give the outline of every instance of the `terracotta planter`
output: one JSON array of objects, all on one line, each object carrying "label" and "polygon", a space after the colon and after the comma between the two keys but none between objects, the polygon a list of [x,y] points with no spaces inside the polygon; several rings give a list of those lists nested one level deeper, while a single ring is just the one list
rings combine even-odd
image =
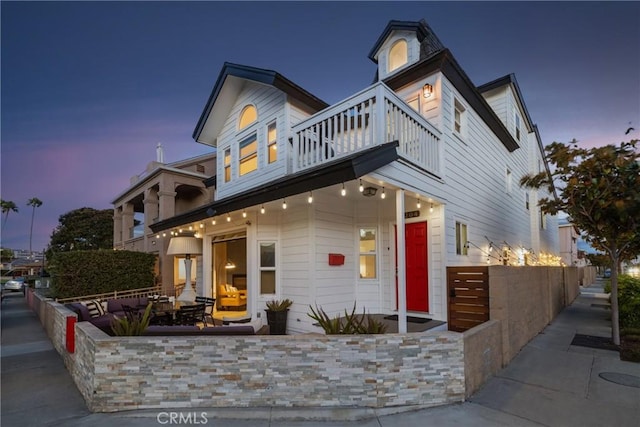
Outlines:
[{"label": "terracotta planter", "polygon": [[267,320],[270,330],[270,335],[286,335],[287,318],[289,309],[282,311],[275,311],[265,310],[267,316]]}]

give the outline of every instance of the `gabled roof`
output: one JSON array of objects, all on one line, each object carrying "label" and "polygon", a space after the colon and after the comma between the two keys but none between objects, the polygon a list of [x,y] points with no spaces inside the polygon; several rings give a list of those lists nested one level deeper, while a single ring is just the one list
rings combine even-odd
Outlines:
[{"label": "gabled roof", "polygon": [[511,74],[501,77],[490,82],[484,84],[478,87],[478,91],[482,93],[504,86],[509,85],[512,87],[517,100],[520,104],[525,116],[525,120],[527,121],[527,125],[529,129],[533,130],[534,126],[528,111],[525,104],[524,99],[516,79],[515,74],[511,73]]},{"label": "gabled roof", "polygon": [[424,19],[417,21],[403,21],[393,20],[389,22],[371,50],[368,56],[373,62],[377,63],[376,55],[384,42],[393,31],[412,31],[416,33],[416,36],[421,45],[420,54],[421,59],[443,49],[444,46]]},{"label": "gabled roof", "polygon": [[496,135],[507,149],[512,152],[520,147],[508,130],[458,63],[448,49],[444,49],[423,59],[401,71],[383,80],[391,89],[396,90],[417,80],[423,79],[427,75],[439,71],[443,73],[469,104]]},{"label": "gabled roof", "polygon": [[397,151],[398,142],[394,141],[373,147],[341,158],[295,174],[289,175],[239,194],[225,198],[184,213],[150,225],[150,227],[154,233],[171,228],[253,206],[341,183],[359,178],[392,162],[399,158]]},{"label": "gabled roof", "polygon": [[[328,104],[299,86],[284,77],[276,71],[225,62],[197,124],[192,136],[197,142],[201,142],[200,137],[204,128],[225,85],[228,81],[228,77],[235,77],[241,79],[252,81],[272,86],[282,91],[292,98],[297,100],[308,106],[316,112],[326,108]],[[236,94],[241,89],[238,87],[233,87],[232,92]],[[225,111],[220,113],[225,116],[222,120],[226,119]],[[215,126],[218,131],[217,127],[222,127],[220,125]]]}]

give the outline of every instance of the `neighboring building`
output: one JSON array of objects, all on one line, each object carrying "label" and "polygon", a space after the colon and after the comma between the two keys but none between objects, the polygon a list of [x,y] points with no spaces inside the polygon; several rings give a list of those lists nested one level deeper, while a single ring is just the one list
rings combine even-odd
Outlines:
[{"label": "neighboring building", "polygon": [[[318,331],[308,316],[309,306],[317,305],[333,316],[355,305],[372,313],[405,313],[447,321],[446,267],[455,266],[532,263],[536,254],[558,252],[557,218],[542,214],[537,205],[538,198],[550,196],[543,191],[525,190],[518,185],[521,176],[547,169],[538,132],[531,119],[513,74],[477,88],[425,22],[390,21],[368,55],[378,68],[374,84],[330,106],[274,71],[228,63],[224,65],[193,134],[195,141],[217,149],[216,178],[205,181],[216,189],[215,199],[194,210],[180,209],[160,216],[158,222],[146,222],[154,232],[168,235],[159,239],[158,248],[166,248],[172,231],[198,229],[203,241],[203,254],[197,258],[197,294],[214,297],[229,284],[246,290],[246,311],[254,317],[263,313],[266,301],[276,298],[293,299],[288,326],[290,332]],[[146,181],[116,200],[116,218],[124,218],[117,234],[130,228],[135,205],[141,206],[150,185]],[[193,188],[204,194],[194,175]]]},{"label": "neighboring building", "polygon": [[587,261],[585,257],[585,252],[579,248],[579,244],[581,237],[578,229],[565,217],[558,220],[559,246],[559,251],[563,264],[570,266],[574,266],[583,267],[587,265]]},{"label": "neighboring building", "polygon": [[158,255],[157,273],[159,282],[168,288],[185,281],[184,270],[180,268],[179,260],[165,254],[169,240],[153,233],[149,227],[153,223],[173,217],[194,208],[213,201],[214,197],[213,189],[205,186],[205,180],[216,175],[216,154],[208,154],[168,164],[163,163],[162,150],[160,146],[156,161],[150,162],[143,173],[132,178],[130,187],[113,200],[114,210],[114,249],[122,249],[147,252]]}]

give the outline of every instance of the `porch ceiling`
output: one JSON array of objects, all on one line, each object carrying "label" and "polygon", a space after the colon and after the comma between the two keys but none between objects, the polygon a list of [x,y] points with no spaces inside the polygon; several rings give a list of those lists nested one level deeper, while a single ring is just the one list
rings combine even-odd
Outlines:
[{"label": "porch ceiling", "polygon": [[398,159],[398,140],[367,149],[308,170],[279,179],[241,194],[222,199],[187,212],[150,225],[151,230],[155,233],[171,228],[238,210],[322,188],[359,178]]}]

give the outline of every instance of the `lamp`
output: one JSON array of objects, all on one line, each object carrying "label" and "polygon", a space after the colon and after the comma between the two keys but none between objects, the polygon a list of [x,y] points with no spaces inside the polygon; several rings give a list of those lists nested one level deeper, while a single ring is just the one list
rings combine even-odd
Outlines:
[{"label": "lamp", "polygon": [[233,261],[229,260],[228,260],[225,265],[225,269],[235,269],[236,267],[235,263]]},{"label": "lamp", "polygon": [[178,301],[194,302],[195,300],[196,294],[191,285],[191,255],[197,255],[202,254],[202,241],[193,237],[186,237],[174,237],[170,240],[166,255],[185,255],[185,270],[186,280],[184,289],[177,298]]},{"label": "lamp", "polygon": [[365,187],[362,192],[363,196],[368,197],[376,196],[375,195],[377,191],[378,190],[374,187]]},{"label": "lamp", "polygon": [[423,94],[424,98],[429,98],[433,93],[433,86],[430,84],[428,83],[423,86]]}]

